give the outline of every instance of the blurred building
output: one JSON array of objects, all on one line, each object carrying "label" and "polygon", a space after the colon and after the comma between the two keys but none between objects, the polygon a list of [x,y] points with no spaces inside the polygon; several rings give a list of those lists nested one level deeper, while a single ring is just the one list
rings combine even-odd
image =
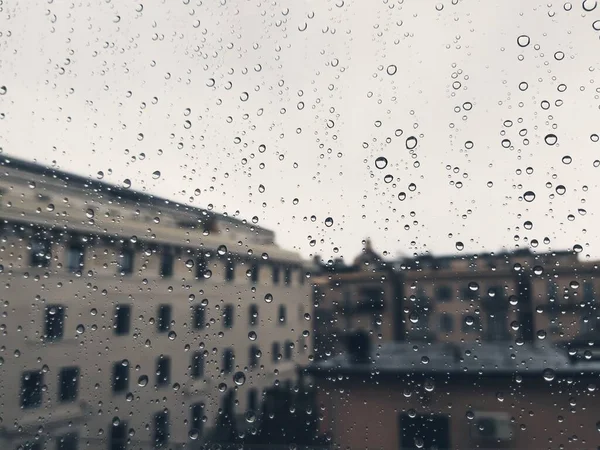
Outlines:
[{"label": "blurred building", "polygon": [[242,416],[246,411],[259,411],[263,389],[275,385],[290,385],[296,382],[296,364],[307,364],[310,352],[309,329],[312,298],[304,264],[298,255],[276,246],[273,232],[235,218],[179,204],[131,190],[127,179],[121,188],[12,158],[2,158],[0,179],[1,219],[0,278],[2,282],[2,341],[0,399],[2,418],[0,425],[0,447],[57,450],[84,448],[117,450],[158,446],[177,448],[186,443],[201,442],[214,425],[220,408]]},{"label": "blurred building", "polygon": [[351,266],[337,260],[322,265],[320,274],[315,277],[315,353],[321,359],[340,352],[344,335],[359,330],[367,331],[373,342],[406,341],[455,342],[529,342],[546,340],[558,343],[567,343],[584,335],[595,335],[598,323],[597,294],[600,289],[597,264],[579,261],[575,252],[568,251],[536,254],[526,250],[496,254],[492,253],[438,257],[428,255],[387,262],[367,244],[363,253]]},{"label": "blurred building", "polygon": [[323,267],[320,273],[313,277],[315,287],[314,338],[315,358],[322,359],[340,353],[344,348],[344,340],[347,335],[359,330],[367,330],[372,338],[388,341],[403,340],[405,335],[405,322],[402,308],[403,286],[401,278],[393,269],[392,265],[386,262],[373,250],[369,241],[366,241],[365,251],[355,259],[352,265],[348,266],[339,261]]},{"label": "blurred building", "polygon": [[461,343],[430,343],[386,342],[371,349],[357,338],[347,353],[311,364],[306,371],[314,377],[317,389],[322,432],[329,434],[335,448],[344,449],[375,448],[384,450],[411,449],[449,449],[598,448],[598,433],[600,410],[598,387],[600,361],[594,359],[569,357],[551,344],[508,344],[503,342]]}]

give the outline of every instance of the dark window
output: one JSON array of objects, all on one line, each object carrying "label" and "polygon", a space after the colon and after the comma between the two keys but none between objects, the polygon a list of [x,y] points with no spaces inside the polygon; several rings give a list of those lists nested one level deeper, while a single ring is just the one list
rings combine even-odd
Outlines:
[{"label": "dark window", "polygon": [[473,300],[477,298],[478,294],[478,292],[471,289],[468,286],[463,289],[463,295],[465,299]]},{"label": "dark window", "polygon": [[272,356],[272,361],[274,362],[278,362],[280,357],[280,344],[277,342],[273,342],[272,344],[272,348],[271,352]]},{"label": "dark window", "polygon": [[225,305],[223,315],[223,326],[226,328],[232,328],[233,326],[233,305]]},{"label": "dark window", "polygon": [[453,318],[450,314],[444,313],[440,315],[440,329],[444,332],[452,332],[454,327],[454,322]]},{"label": "dark window", "polygon": [[196,258],[196,278],[199,280],[204,280],[204,273],[205,275],[207,269],[207,265],[206,258],[202,255],[201,255]]},{"label": "dark window", "polygon": [[303,268],[300,268],[298,272],[299,276],[299,284],[304,285],[306,276],[303,270]]},{"label": "dark window", "polygon": [[249,324],[250,326],[254,326],[258,325],[258,306],[254,304],[251,304],[249,308]]},{"label": "dark window", "polygon": [[234,361],[234,354],[232,349],[226,349],[223,354],[223,371],[227,374],[231,373],[233,371]]},{"label": "dark window", "polygon": [[225,280],[229,282],[233,281],[235,277],[235,264],[233,260],[229,258],[226,262],[225,269]]},{"label": "dark window", "polygon": [[193,308],[193,315],[192,320],[193,328],[197,330],[199,329],[203,329],[205,325],[206,321],[205,316],[205,309],[203,306],[199,305],[195,305]]},{"label": "dark window", "polygon": [[161,253],[160,274],[163,277],[171,277],[173,274],[173,267],[174,257],[169,249],[163,249],[165,250]]},{"label": "dark window", "polygon": [[273,266],[272,279],[273,277],[273,284],[279,284],[280,280],[280,267],[276,266]]},{"label": "dark window", "polygon": [[289,267],[285,267],[284,270],[284,283],[285,285],[289,285],[291,282],[291,268]]},{"label": "dark window", "polygon": [[494,341],[508,339],[510,336],[507,325],[506,318],[507,314],[505,310],[498,310],[500,311],[489,312],[487,315],[487,320],[486,339]]},{"label": "dark window", "polygon": [[595,301],[594,297],[595,297],[593,284],[590,283],[592,282],[588,282],[584,284],[584,302],[590,304],[594,303]]},{"label": "dark window", "polygon": [[62,339],[64,332],[64,307],[60,305],[48,305],[45,309],[45,339],[52,341],[58,340]]},{"label": "dark window", "polygon": [[127,442],[127,423],[121,420],[111,422],[110,443],[110,450],[126,450]]},{"label": "dark window", "polygon": [[258,361],[259,349],[257,346],[254,345],[250,347],[249,352],[249,367],[253,368],[257,366],[258,365]]},{"label": "dark window", "polygon": [[251,268],[251,272],[250,277],[252,283],[257,283],[259,280],[259,265],[257,264],[253,264]]},{"label": "dark window", "polygon": [[161,387],[166,386],[170,383],[171,362],[170,358],[161,355],[157,360],[156,381],[157,386]]},{"label": "dark window", "polygon": [[38,440],[32,441],[27,441],[21,444],[17,448],[17,450],[44,450],[45,448],[44,443],[41,439],[41,438],[36,439]]},{"label": "dark window", "polygon": [[547,284],[547,289],[548,297],[556,300],[557,294],[557,288],[556,284],[552,281],[550,279]]},{"label": "dark window", "polygon": [[253,411],[257,411],[258,407],[258,398],[257,389],[253,388],[249,390],[248,395],[248,410]]},{"label": "dark window", "polygon": [[77,450],[78,448],[79,437],[77,433],[69,433],[56,438],[56,446],[57,450]]},{"label": "dark window", "polygon": [[169,331],[171,323],[171,319],[172,309],[170,305],[166,305],[162,304],[164,305],[159,305],[158,312],[158,318],[157,322],[158,332],[163,333]]},{"label": "dark window", "polygon": [[452,298],[452,290],[449,286],[443,285],[438,287],[436,291],[438,300],[443,301],[443,302],[450,301]]},{"label": "dark window", "polygon": [[29,371],[23,373],[21,379],[21,390],[20,394],[21,400],[21,408],[32,408],[39,407],[42,403],[42,390],[43,376],[41,371]]},{"label": "dark window", "polygon": [[115,309],[114,326],[115,334],[120,335],[125,335],[130,332],[130,328],[131,308],[129,305],[117,305]]},{"label": "dark window", "polygon": [[67,269],[72,272],[76,272],[82,269],[84,265],[84,259],[85,249],[82,244],[70,243],[67,248]]},{"label": "dark window", "polygon": [[203,376],[204,372],[204,359],[203,352],[197,351],[192,354],[191,367],[191,376],[193,379],[197,379]]},{"label": "dark window", "polygon": [[284,324],[286,323],[286,309],[284,305],[279,305],[278,312],[278,319],[279,323],[283,325]]},{"label": "dark window", "polygon": [[169,432],[169,417],[167,411],[163,411],[154,415],[154,446],[158,448],[164,446],[168,442]]},{"label": "dark window", "polygon": [[204,422],[203,423],[204,411],[205,406],[204,403],[196,403],[191,406],[191,420],[190,427],[192,431],[196,431],[198,433],[198,437],[195,439],[199,439],[202,435]]},{"label": "dark window", "polygon": [[60,402],[71,402],[76,400],[78,395],[79,373],[79,368],[75,367],[66,367],[61,370],[59,376],[59,398]]},{"label": "dark window", "polygon": [[113,376],[112,380],[113,386],[113,392],[116,393],[124,392],[128,389],[129,381],[128,374],[129,376],[129,367],[127,362],[123,361],[120,361],[113,364]]},{"label": "dark window", "polygon": [[121,255],[119,255],[119,273],[125,275],[131,274],[133,271],[134,255],[134,251],[128,248],[122,249]]},{"label": "dark window", "polygon": [[293,349],[294,344],[290,341],[286,341],[285,345],[284,346],[284,356],[285,360],[290,360],[292,359]]},{"label": "dark window", "polygon": [[50,263],[51,257],[51,245],[49,241],[43,240],[36,240],[31,243],[30,261],[30,265],[34,267],[48,267]]}]

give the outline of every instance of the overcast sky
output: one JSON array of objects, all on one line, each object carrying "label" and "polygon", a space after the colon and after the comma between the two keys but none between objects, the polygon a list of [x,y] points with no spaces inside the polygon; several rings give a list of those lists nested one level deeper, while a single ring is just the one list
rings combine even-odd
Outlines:
[{"label": "overcast sky", "polygon": [[[537,252],[583,245],[583,255],[600,258],[598,195],[600,144],[591,137],[600,133],[600,30],[600,7],[587,13],[581,3],[488,0],[438,1],[197,1],[24,1],[6,0],[0,13],[0,86],[0,114],[0,140],[4,155],[23,157],[119,185],[130,178],[132,188],[246,218],[258,217],[260,225],[275,229],[280,245],[310,255],[355,257],[364,237],[371,237],[376,248],[395,256],[430,251],[436,254],[457,253],[457,241],[465,244],[462,253],[528,247],[537,239]],[[532,202],[522,199],[527,190],[536,194]]]}]

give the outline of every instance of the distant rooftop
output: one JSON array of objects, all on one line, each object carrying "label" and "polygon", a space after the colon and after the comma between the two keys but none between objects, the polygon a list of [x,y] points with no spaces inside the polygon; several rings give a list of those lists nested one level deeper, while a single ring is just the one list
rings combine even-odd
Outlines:
[{"label": "distant rooftop", "polygon": [[515,374],[548,376],[596,372],[600,372],[600,361],[594,360],[574,363],[569,358],[566,351],[550,344],[543,345],[525,344],[519,346],[511,342],[458,343],[431,343],[389,342],[382,344],[381,349],[373,349],[370,354],[370,362],[360,364],[351,360],[350,355],[346,353],[314,363],[307,368],[308,372],[316,375],[325,376],[338,374],[387,375],[415,374],[430,375],[457,375],[486,376],[502,375],[506,376]]}]

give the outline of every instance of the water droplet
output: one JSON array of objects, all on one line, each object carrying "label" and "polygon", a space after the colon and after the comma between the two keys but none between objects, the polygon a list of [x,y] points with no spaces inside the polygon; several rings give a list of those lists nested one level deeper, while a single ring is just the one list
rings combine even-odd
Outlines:
[{"label": "water droplet", "polygon": [[218,386],[218,390],[221,392],[225,392],[227,389],[227,385],[224,383],[220,383]]},{"label": "water droplet", "polygon": [[562,195],[564,195],[566,191],[566,187],[563,185],[558,185],[556,188],[556,190],[557,194]]},{"label": "water droplet", "polygon": [[544,139],[547,145],[554,145],[556,144],[558,139],[556,135],[552,134],[547,134]]},{"label": "water droplet", "polygon": [[530,44],[530,40],[529,36],[525,35],[520,35],[517,39],[517,44],[521,47],[526,47]]},{"label": "water droplet", "polygon": [[562,159],[563,164],[567,165],[571,164],[572,160],[572,158],[568,155],[564,155]]},{"label": "water droplet", "polygon": [[186,261],[185,266],[188,268],[193,268],[194,266],[194,261],[190,259]]},{"label": "water droplet", "polygon": [[395,65],[389,65],[387,68],[387,74],[391,76],[396,74],[397,70],[397,66]]},{"label": "water droplet", "polygon": [[534,274],[538,276],[542,275],[544,271],[543,267],[541,266],[535,266],[533,269]]},{"label": "water droplet", "polygon": [[462,242],[458,241],[455,245],[457,250],[460,251],[462,251],[464,248],[464,244]]},{"label": "water droplet", "polygon": [[92,219],[94,216],[94,211],[91,209],[87,209],[86,212],[86,217],[90,219]]},{"label": "water droplet", "polygon": [[543,372],[543,377],[546,381],[550,381],[554,380],[555,376],[555,374],[554,370],[550,369],[545,369]]},{"label": "water droplet", "polygon": [[221,256],[225,255],[227,252],[227,247],[224,245],[220,245],[217,250],[217,253]]},{"label": "water droplet", "polygon": [[375,161],[375,166],[379,169],[383,169],[387,166],[388,162],[386,158],[384,157],[378,157]]},{"label": "water droplet", "polygon": [[145,387],[148,383],[148,376],[144,375],[141,375],[138,379],[138,386],[143,387]]},{"label": "water droplet", "polygon": [[468,283],[468,287],[471,291],[475,292],[479,290],[479,286],[477,282],[472,281]]},{"label": "water droplet", "polygon": [[197,440],[199,436],[199,432],[196,428],[190,430],[188,435],[191,440]]},{"label": "water droplet", "polygon": [[161,172],[157,170],[152,173],[152,178],[155,179],[159,179],[161,175]]},{"label": "water droplet", "polygon": [[127,179],[126,179],[124,180],[123,181],[123,186],[125,189],[129,189],[131,186],[132,185],[131,180]]},{"label": "water droplet", "polygon": [[539,330],[537,333],[537,338],[541,340],[544,340],[546,338],[547,334],[545,330]]},{"label": "water droplet", "polygon": [[415,136],[411,136],[406,139],[406,148],[409,150],[415,149],[418,143],[417,139]]},{"label": "water droplet", "polygon": [[595,9],[597,5],[597,1],[595,0],[584,0],[582,3],[582,7],[585,11],[589,12],[594,10]]},{"label": "water droplet", "polygon": [[170,331],[168,334],[168,338],[171,340],[175,340],[177,336],[175,331]]},{"label": "water droplet", "polygon": [[327,227],[331,227],[332,226],[334,222],[332,218],[331,217],[327,217],[324,222]]},{"label": "water droplet", "polygon": [[240,371],[239,371],[235,373],[233,377],[234,382],[237,386],[241,386],[246,382],[246,378],[244,373]]},{"label": "water droplet", "polygon": [[272,294],[268,293],[267,293],[264,298],[265,302],[267,303],[271,303],[273,301],[273,297]]},{"label": "water droplet", "polygon": [[248,339],[252,341],[255,341],[257,339],[257,335],[256,332],[252,331],[251,330],[248,334]]},{"label": "water droplet", "polygon": [[83,324],[79,324],[76,329],[77,333],[79,334],[83,334],[85,330],[85,328]]},{"label": "water droplet", "polygon": [[523,197],[526,202],[532,202],[535,198],[536,197],[534,192],[532,191],[528,191],[524,193]]}]

